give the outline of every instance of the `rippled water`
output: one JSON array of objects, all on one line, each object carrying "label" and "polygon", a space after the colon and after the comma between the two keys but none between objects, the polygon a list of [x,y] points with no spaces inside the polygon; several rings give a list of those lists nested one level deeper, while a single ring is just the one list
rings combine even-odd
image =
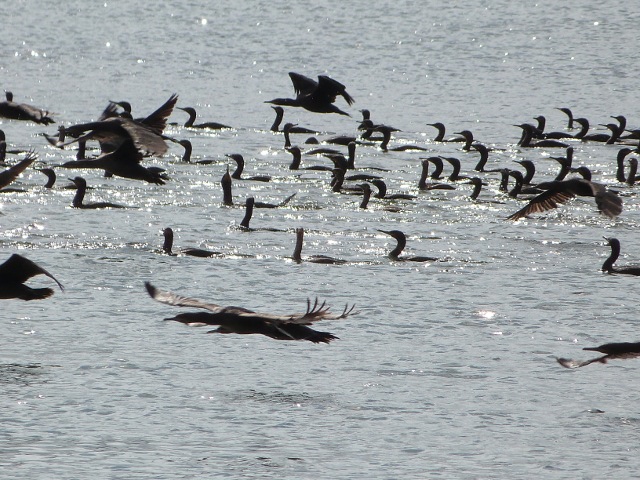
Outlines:
[{"label": "rippled water", "polygon": [[[380,200],[358,210],[359,197],[331,193],[325,172],[290,173],[282,136],[269,131],[274,112],[263,101],[293,93],[287,73],[328,74],[344,83],[356,100],[351,118],[287,109],[286,120],[321,130],[319,137],[354,133],[359,108],[369,108],[375,121],[399,127],[392,144],[419,143],[433,154],[460,157],[468,174],[479,158],[454,144],[433,144],[435,120],[445,122],[449,133],[469,128],[478,140],[499,149],[491,154],[489,168],[518,166],[512,160],[534,159],[540,179],[553,179],[558,169],[550,150],[519,151],[517,124],[546,114],[549,130],[563,130],[567,118],[554,108],[567,106],[596,125],[622,113],[637,128],[639,67],[632,54],[640,14],[594,2],[559,6],[555,3],[473,2],[444,6],[431,2],[314,2],[246,2],[235,5],[196,1],[175,4],[108,1],[98,7],[74,0],[66,3],[18,2],[6,7],[0,79],[16,98],[53,110],[61,125],[95,119],[110,100],[130,100],[136,115],[147,115],[176,91],[180,104],[197,106],[201,119],[231,124],[233,129],[209,134],[172,125],[167,134],[193,140],[195,159],[214,158],[212,165],[184,165],[179,146],[149,163],[166,168],[172,180],[162,187],[80,171],[92,187],[87,196],[132,206],[126,210],[80,211],[69,208],[73,192],[64,188],[66,172],[60,171],[57,189],[45,190],[43,174],[31,168],[18,181],[27,192],[2,195],[0,241],[3,259],[18,251],[48,269],[67,287],[44,302],[4,301],[0,363],[0,464],[3,478],[534,478],[629,478],[640,475],[637,367],[632,360],[568,371],[556,364],[554,356],[587,358],[580,348],[610,341],[637,340],[636,279],[602,275],[599,268],[609,252],[601,237],[614,235],[621,240],[624,264],[640,258],[635,235],[640,219],[635,189],[617,185],[626,207],[616,221],[598,215],[592,200],[574,200],[556,211],[513,224],[503,220],[523,203],[497,194],[498,176],[489,174],[479,203],[467,199],[472,187],[462,184],[454,191],[416,192],[422,152],[383,152],[373,147],[359,147],[356,164],[387,168],[389,190],[419,195],[391,213]],[[262,337],[217,336],[162,320],[178,310],[149,300],[142,286],[144,280],[185,295],[277,313],[301,310],[309,296],[324,298],[338,311],[346,303],[356,303],[360,315],[320,327],[341,337],[330,345],[276,341]],[[58,165],[76,154],[50,148],[39,134],[57,129],[4,120],[1,124],[11,148],[35,148],[43,164]],[[574,164],[590,166],[597,181],[614,185],[617,147],[575,143]],[[273,175],[271,183],[234,181],[234,207],[223,207],[219,182],[232,152],[244,154],[248,172]],[[161,230],[169,225],[176,231],[176,247],[202,246],[227,252],[223,259],[160,256]],[[442,260],[425,265],[394,264],[385,257],[394,242],[377,229],[402,229],[408,236],[407,254],[436,256]],[[246,196],[274,203],[295,192],[295,198],[287,208],[256,211],[251,226],[278,228],[281,232],[237,230]],[[306,228],[304,254],[325,254],[349,260],[343,266],[291,262],[295,227]],[[170,121],[181,123],[187,115],[176,110]],[[49,279],[35,278],[31,285],[51,285]]]}]

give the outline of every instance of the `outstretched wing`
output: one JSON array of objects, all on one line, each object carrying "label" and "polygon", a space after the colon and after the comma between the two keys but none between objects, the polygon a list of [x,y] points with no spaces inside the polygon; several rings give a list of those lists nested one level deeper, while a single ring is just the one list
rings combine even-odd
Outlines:
[{"label": "outstretched wing", "polygon": [[309,94],[315,90],[318,84],[315,80],[300,74],[293,72],[288,72],[291,79],[296,95],[300,96]]},{"label": "outstretched wing", "polygon": [[206,309],[214,313],[221,313],[225,308],[216,304],[204,302],[197,299],[178,295],[171,292],[159,290],[148,282],[145,282],[145,287],[150,296],[157,301],[169,305],[183,307],[193,307]]},{"label": "outstretched wing", "polygon": [[316,297],[313,303],[307,298],[307,311],[303,314],[296,314],[288,316],[281,316],[271,315],[274,322],[298,324],[299,325],[310,325],[321,320],[334,320],[346,318],[350,315],[356,314],[359,312],[354,312],[355,305],[350,307],[346,305],[342,313],[338,315],[330,313],[330,308],[324,300],[321,304]]},{"label": "outstretched wing", "polygon": [[576,196],[572,193],[564,191],[559,191],[555,189],[550,189],[534,197],[525,207],[506,218],[509,220],[517,220],[533,213],[537,213],[557,208],[558,204],[563,204]]},{"label": "outstretched wing", "polygon": [[333,103],[338,95],[342,96],[348,104],[348,105],[352,105],[354,103],[354,99],[346,92],[346,87],[339,82],[325,75],[321,75],[318,82],[317,93],[328,97],[331,103]]},{"label": "outstretched wing", "polygon": [[0,173],[0,188],[4,188],[15,180],[18,176],[21,173],[34,162],[37,156],[33,151],[27,153],[25,158],[15,165],[7,169]]},{"label": "outstretched wing", "polygon": [[155,111],[146,117],[141,123],[160,136],[166,127],[166,123],[174,108],[178,99],[178,94],[172,94],[170,98],[160,107]]},{"label": "outstretched wing", "polygon": [[6,261],[0,265],[0,280],[5,279],[9,279],[16,282],[23,283],[32,277],[41,274],[45,275],[52,279],[57,283],[61,290],[64,290],[63,285],[50,273],[30,260],[18,254],[14,254]]}]

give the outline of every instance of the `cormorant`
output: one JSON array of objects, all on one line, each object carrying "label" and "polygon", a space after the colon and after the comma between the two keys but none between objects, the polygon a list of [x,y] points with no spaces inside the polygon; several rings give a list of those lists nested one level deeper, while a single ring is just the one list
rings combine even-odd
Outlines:
[{"label": "cormorant", "polygon": [[325,264],[334,264],[338,265],[347,263],[346,260],[333,258],[333,257],[322,255],[313,255],[302,258],[301,253],[303,244],[304,232],[304,228],[296,228],[295,232],[296,234],[296,242],[292,258],[295,262],[300,263],[303,261],[307,262]]},{"label": "cormorant", "polygon": [[417,197],[414,195],[400,193],[387,195],[387,186],[383,179],[373,179],[369,181],[378,188],[378,192],[374,196],[379,199],[396,200],[412,200]]},{"label": "cormorant", "polygon": [[632,266],[614,267],[614,264],[618,258],[620,253],[620,243],[618,239],[604,237],[611,249],[611,253],[602,266],[602,271],[608,273],[625,274],[637,276],[640,276],[640,266]]},{"label": "cormorant", "polygon": [[407,256],[399,257],[406,245],[406,235],[402,231],[398,230],[393,230],[389,231],[383,230],[378,229],[379,232],[387,234],[396,239],[397,243],[396,247],[389,252],[388,256],[391,260],[398,261],[409,261],[418,262],[437,261],[438,259],[433,257],[419,256]]},{"label": "cormorant", "polygon": [[309,111],[317,113],[335,113],[349,116],[349,113],[343,111],[334,105],[335,100],[338,95],[342,96],[348,105],[352,105],[354,101],[352,97],[346,92],[346,87],[342,84],[325,75],[320,75],[317,82],[310,78],[294,72],[289,73],[296,94],[296,98],[278,98],[265,102],[281,106],[301,107]]},{"label": "cormorant", "polygon": [[620,342],[618,343],[611,343],[605,344],[595,347],[587,347],[582,349],[586,351],[594,351],[604,353],[604,356],[599,357],[584,361],[580,361],[564,358],[556,358],[559,364],[567,368],[579,368],[594,363],[599,363],[606,364],[608,360],[621,359],[628,359],[640,357],[640,342]]},{"label": "cormorant", "polygon": [[246,177],[242,177],[242,173],[244,169],[245,162],[243,156],[240,154],[227,154],[226,157],[230,158],[236,162],[237,166],[235,170],[231,175],[232,178],[239,180],[247,180],[265,182],[269,182],[271,179],[271,177],[267,175],[262,175]]},{"label": "cormorant", "polygon": [[563,142],[557,140],[549,139],[544,139],[537,141],[532,141],[533,137],[534,129],[533,125],[523,123],[515,126],[519,127],[523,130],[523,134],[521,139],[518,145],[524,148],[567,148],[569,145]]},{"label": "cormorant", "polygon": [[316,343],[328,343],[338,337],[330,333],[316,331],[308,326],[321,320],[334,320],[346,318],[358,312],[353,311],[354,307],[346,307],[340,315],[331,314],[325,302],[319,303],[317,299],[312,305],[308,299],[306,312],[302,314],[278,315],[255,312],[246,308],[230,306],[224,307],[216,304],[203,302],[196,299],[177,295],[167,291],[162,291],[145,281],[145,287],[151,298],[161,303],[174,306],[206,309],[207,313],[195,312],[180,314],[166,320],[177,321],[189,326],[218,326],[218,328],[207,333],[261,334],[277,340],[306,340]]},{"label": "cormorant", "polygon": [[563,107],[556,107],[556,109],[564,113],[568,116],[568,121],[567,128],[570,129],[574,129],[573,124],[574,118],[572,112],[569,108]]},{"label": "cormorant", "polygon": [[31,277],[42,274],[47,276],[52,279],[57,283],[61,290],[65,289],[58,280],[46,270],[24,257],[18,254],[13,254],[10,258],[0,265],[0,299],[19,299],[27,301],[44,299],[50,297],[55,292],[50,288],[32,288],[24,284]]},{"label": "cormorant", "polygon": [[[123,143],[131,142],[142,154],[163,155],[168,148],[162,133],[177,101],[178,96],[174,94],[159,108],[141,121],[137,121],[119,116],[112,107],[115,104],[110,104],[103,113],[99,121],[65,127],[60,127],[60,139],[57,146],[61,148],[71,143],[92,139],[100,142],[103,152],[109,152],[114,150]],[[64,143],[65,135],[73,136],[74,140]]]},{"label": "cormorant", "polygon": [[104,170],[112,175],[131,179],[140,180],[159,185],[163,185],[167,177],[162,174],[163,170],[152,167],[145,167],[139,163],[143,158],[142,153],[134,145],[132,141],[123,141],[114,151],[101,153],[98,157],[90,159],[73,160],[64,163],[59,167],[66,168],[95,168]]},{"label": "cormorant", "polygon": [[189,115],[189,119],[184,123],[184,127],[188,128],[205,129],[214,129],[212,130],[229,129],[233,127],[215,122],[206,122],[202,123],[194,124],[197,114],[195,108],[191,107],[176,107],[179,109],[185,111]]},{"label": "cormorant", "polygon": [[72,207],[80,209],[91,209],[114,208],[128,208],[122,205],[116,204],[109,202],[97,202],[86,204],[82,203],[86,192],[87,186],[85,179],[78,176],[70,180],[76,185],[77,190],[72,203]]},{"label": "cormorant", "polygon": [[[206,257],[210,257],[224,255],[220,252],[216,252],[198,248],[184,248],[180,249],[180,253],[185,255],[205,258]],[[163,252],[169,255],[177,255],[172,251],[173,245],[174,233],[171,228],[168,227],[163,230],[164,241],[163,246]]]},{"label": "cormorant", "polygon": [[[270,106],[276,113],[276,117],[270,129],[273,132],[280,132],[279,128],[284,116],[284,109],[280,106]],[[319,132],[303,127],[300,127],[296,125],[288,124],[292,126],[288,129],[288,133],[297,134],[318,134]]]},{"label": "cormorant", "polygon": [[18,120],[32,121],[39,124],[47,125],[56,122],[50,117],[51,112],[43,110],[27,104],[13,102],[13,94],[9,91],[5,91],[6,101],[0,102],[0,117]]},{"label": "cormorant", "polygon": [[509,220],[517,220],[531,214],[546,211],[555,208],[560,204],[564,203],[576,196],[587,196],[594,197],[599,210],[608,217],[612,218],[618,215],[622,212],[622,200],[615,191],[608,191],[604,185],[586,180],[581,178],[572,178],[568,180],[545,182],[538,184],[537,187],[546,190],[532,199],[525,207],[508,217]]},{"label": "cormorant", "polygon": [[422,165],[421,174],[418,184],[419,190],[425,190],[442,189],[451,190],[455,189],[455,186],[449,184],[441,183],[427,183],[428,173],[428,166],[431,159],[425,158],[420,160]]}]

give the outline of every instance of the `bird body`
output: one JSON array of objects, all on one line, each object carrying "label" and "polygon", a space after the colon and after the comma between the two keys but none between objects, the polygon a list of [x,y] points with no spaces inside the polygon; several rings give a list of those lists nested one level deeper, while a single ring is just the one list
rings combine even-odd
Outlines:
[{"label": "bird body", "polygon": [[620,253],[620,243],[618,239],[614,238],[608,238],[604,237],[611,249],[611,254],[605,261],[602,266],[602,272],[613,274],[625,274],[629,275],[640,276],[640,266],[633,266],[613,267],[618,258]]},{"label": "bird body", "polygon": [[0,102],[0,117],[18,120],[32,121],[39,124],[47,125],[55,122],[50,116],[50,112],[27,104],[14,102],[12,92],[8,91],[5,93],[6,97],[6,101]]},{"label": "bird body", "polygon": [[345,318],[355,313],[352,307],[346,307],[340,315],[331,314],[328,306],[323,303],[307,301],[307,307],[306,312],[301,314],[279,315],[255,312],[246,308],[230,306],[224,307],[216,304],[204,302],[196,299],[177,295],[170,292],[160,290],[146,281],[145,286],[150,296],[156,301],[169,305],[183,307],[192,307],[207,310],[207,312],[194,312],[177,315],[167,319],[180,322],[190,326],[218,326],[218,328],[207,333],[261,334],[277,340],[306,340],[315,343],[328,343],[338,337],[330,333],[317,331],[309,327],[314,323],[326,319],[335,320]]},{"label": "bird body", "polygon": [[333,105],[338,95],[342,96],[348,105],[352,105],[354,101],[352,97],[346,92],[346,86],[327,76],[323,75],[318,76],[318,81],[294,72],[289,73],[296,94],[296,98],[278,98],[265,102],[280,106],[300,107],[312,112],[319,113],[335,113],[348,116],[350,115],[346,112]]}]

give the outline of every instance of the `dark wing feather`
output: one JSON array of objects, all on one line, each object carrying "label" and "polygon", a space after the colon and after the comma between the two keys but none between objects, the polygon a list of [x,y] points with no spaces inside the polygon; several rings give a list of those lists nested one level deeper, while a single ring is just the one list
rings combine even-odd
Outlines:
[{"label": "dark wing feather", "polygon": [[300,74],[293,72],[288,72],[291,79],[295,92],[297,96],[301,96],[306,95],[314,91],[318,85],[318,82],[310,78]]},{"label": "dark wing feather", "polygon": [[318,77],[319,79],[317,92],[328,97],[332,104],[335,100],[337,95],[341,95],[350,106],[354,103],[354,99],[346,92],[346,87],[339,82],[327,76],[322,75]]},{"label": "dark wing feather", "polygon": [[559,191],[555,189],[550,189],[533,198],[527,205],[515,213],[506,218],[509,220],[517,220],[533,213],[537,213],[557,208],[558,204],[563,204],[575,196],[573,193],[563,191]]},{"label": "dark wing feather", "polygon": [[621,198],[615,192],[603,190],[595,193],[595,199],[598,209],[605,215],[611,218],[618,216],[623,211],[623,203]]},{"label": "dark wing feather", "polygon": [[178,99],[178,94],[173,94],[164,104],[155,111],[146,117],[141,123],[154,132],[160,136],[166,127],[166,123],[174,108]]},{"label": "dark wing feather", "polygon": [[50,273],[30,260],[18,254],[14,254],[6,261],[0,265],[0,279],[9,279],[19,283],[23,283],[32,277],[41,274],[45,275],[52,279],[57,283],[61,290],[65,290],[60,282]]},{"label": "dark wing feather", "polygon": [[182,296],[166,291],[159,290],[148,282],[145,282],[145,287],[150,296],[155,300],[161,303],[174,306],[202,308],[210,311],[214,313],[220,313],[224,311],[224,308],[216,304],[204,302],[197,299]]},{"label": "dark wing feather", "polygon": [[18,176],[21,173],[33,163],[38,156],[32,151],[27,154],[25,158],[15,165],[7,169],[0,173],[0,188],[4,188],[15,180]]}]

